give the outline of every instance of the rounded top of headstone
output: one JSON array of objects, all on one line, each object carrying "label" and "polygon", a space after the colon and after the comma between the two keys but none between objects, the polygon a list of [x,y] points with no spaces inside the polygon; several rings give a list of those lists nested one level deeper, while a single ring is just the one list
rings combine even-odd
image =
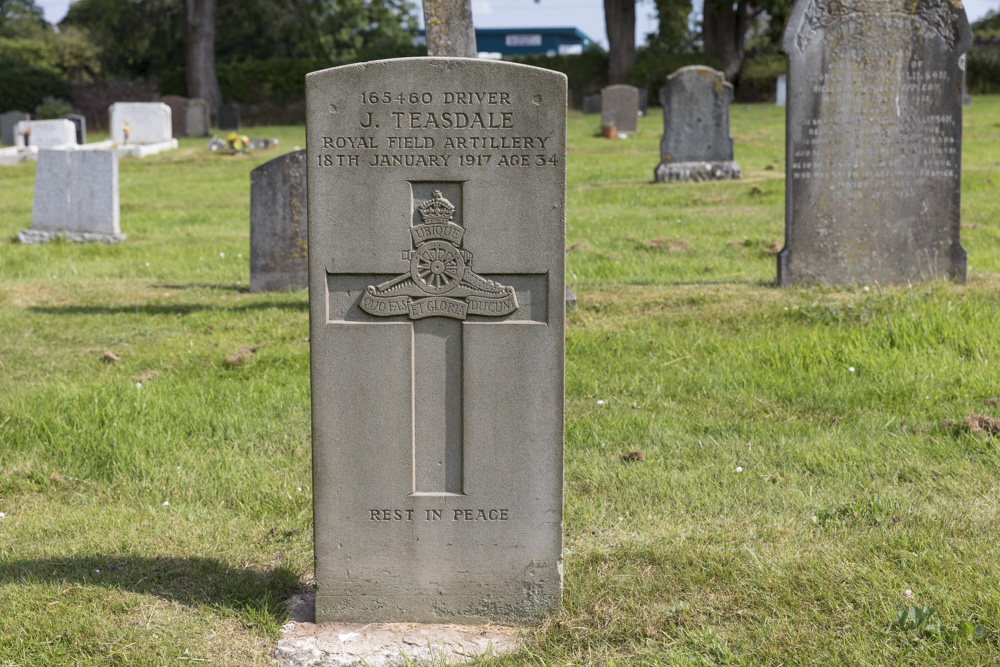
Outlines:
[{"label": "rounded top of headstone", "polygon": [[807,0],[794,3],[782,35],[782,51],[791,56],[803,52],[818,32],[840,22],[863,22],[873,14],[909,16],[918,17],[923,25],[937,33],[951,49],[961,52],[965,52],[972,43],[972,34],[964,7],[960,0]]},{"label": "rounded top of headstone", "polygon": [[[450,71],[456,68],[483,72],[486,77],[489,71],[495,72],[505,69],[512,71],[519,70],[537,76],[559,79],[569,82],[565,74],[551,70],[517,63],[476,58],[448,57],[411,57],[405,58],[383,59],[345,65],[312,72],[306,74],[306,81],[323,79],[330,72],[347,72],[353,70],[360,71],[386,69],[402,71],[415,67],[438,67],[446,71]],[[483,83],[489,83],[487,78]]]}]

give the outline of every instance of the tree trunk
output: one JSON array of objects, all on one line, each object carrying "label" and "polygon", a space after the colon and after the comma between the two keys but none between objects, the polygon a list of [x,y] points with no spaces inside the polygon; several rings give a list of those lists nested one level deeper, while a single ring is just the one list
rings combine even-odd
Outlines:
[{"label": "tree trunk", "polygon": [[426,42],[429,56],[458,57],[477,58],[477,47],[472,17],[471,0],[423,0],[423,6]]},{"label": "tree trunk", "polygon": [[608,76],[610,84],[621,84],[628,83],[629,71],[635,60],[636,55],[635,36],[636,8],[636,0],[604,0],[606,27],[609,45],[609,72]]},{"label": "tree trunk", "polygon": [[718,1],[706,0],[703,17],[702,33],[705,55],[722,60],[725,77],[728,81],[736,83],[745,57],[745,40],[747,25],[747,3],[743,0],[734,4],[733,0],[724,0]]},{"label": "tree trunk", "polygon": [[188,96],[204,98],[209,104],[213,116],[217,116],[222,99],[216,70],[214,46],[215,28],[216,0],[185,0],[186,74]]}]

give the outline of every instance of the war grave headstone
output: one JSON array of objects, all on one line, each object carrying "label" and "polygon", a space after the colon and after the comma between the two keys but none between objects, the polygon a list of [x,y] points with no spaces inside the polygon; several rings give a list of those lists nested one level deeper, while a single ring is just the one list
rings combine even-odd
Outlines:
[{"label": "war grave headstone", "polygon": [[64,116],[64,118],[74,123],[76,136],[76,143],[79,145],[83,145],[87,143],[86,124],[86,116],[79,114],[68,114]]},{"label": "war grave headstone", "polygon": [[351,65],[309,74],[306,78],[315,546],[316,621],[515,622],[537,619],[557,609],[561,588],[566,110],[567,81],[561,73],[511,63],[461,58],[411,58]]},{"label": "war grave headstone", "polygon": [[726,81],[722,73],[706,66],[690,66],[679,69],[667,78],[667,84],[659,91],[663,114],[664,132],[660,147],[661,162],[654,171],[656,182],[739,179],[741,175],[740,167],[733,161],[733,143],[729,128],[729,110],[733,97],[733,86]]},{"label": "war grave headstone", "polygon": [[95,241],[115,244],[126,238],[120,233],[119,208],[118,156],[113,150],[43,150],[38,152],[31,229],[20,231],[18,236],[21,243],[44,243],[58,237],[80,242]]},{"label": "war grave headstone", "polygon": [[220,130],[231,131],[238,131],[240,128],[240,106],[237,104],[222,104],[219,108],[219,115],[218,122]]},{"label": "war grave headstone", "polygon": [[967,257],[959,239],[963,72],[959,62],[972,40],[963,5],[945,0],[813,0],[796,4],[784,29],[782,48],[788,56],[786,239],[778,258],[778,282],[785,286],[805,281],[833,284],[880,282],[884,284],[943,277],[964,281]]},{"label": "war grave headstone", "polygon": [[302,289],[308,286],[306,167],[306,150],[299,150],[274,158],[251,171],[250,234],[250,292]]},{"label": "war grave headstone", "polygon": [[185,132],[185,136],[190,137],[206,137],[211,135],[211,112],[210,107],[207,101],[201,98],[191,98],[187,103],[184,109],[183,114]]},{"label": "war grave headstone", "polygon": [[595,95],[588,95],[583,98],[583,113],[587,115],[592,115],[601,113],[601,97],[600,93]]},{"label": "war grave headstone", "polygon": [[777,77],[776,88],[776,106],[781,107],[785,107],[787,102],[787,76],[783,74]]},{"label": "war grave headstone", "polygon": [[[110,135],[120,156],[129,156],[142,157],[177,148],[178,144],[172,133],[172,114],[169,106],[161,102],[116,102],[109,107],[109,121]],[[129,131],[126,138],[126,127]]]},{"label": "war grave headstone", "polygon": [[611,85],[601,90],[601,118],[602,126],[614,125],[618,134],[632,135],[636,133],[638,129],[639,95],[638,88],[628,85]]},{"label": "war grave headstone", "polygon": [[30,114],[19,111],[8,111],[0,115],[0,143],[6,146],[15,146],[15,135],[14,130],[15,126],[18,122],[30,120]]},{"label": "war grave headstone", "polygon": [[39,149],[75,145],[77,141],[76,126],[72,121],[65,119],[52,119],[50,120],[30,120],[18,122],[14,127],[15,145],[19,147],[33,146]]},{"label": "war grave headstone", "polygon": [[171,112],[171,136],[177,138],[188,136],[185,130],[185,109],[188,102],[188,98],[175,95],[167,95],[162,98],[161,102],[169,107]]}]

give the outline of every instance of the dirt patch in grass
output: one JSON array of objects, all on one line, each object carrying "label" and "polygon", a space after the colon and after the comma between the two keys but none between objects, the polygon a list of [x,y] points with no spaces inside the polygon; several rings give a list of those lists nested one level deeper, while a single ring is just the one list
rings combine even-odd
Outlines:
[{"label": "dirt patch in grass", "polygon": [[971,433],[978,435],[984,435],[996,437],[1000,437],[1000,419],[985,415],[970,414],[965,418],[965,422]]}]

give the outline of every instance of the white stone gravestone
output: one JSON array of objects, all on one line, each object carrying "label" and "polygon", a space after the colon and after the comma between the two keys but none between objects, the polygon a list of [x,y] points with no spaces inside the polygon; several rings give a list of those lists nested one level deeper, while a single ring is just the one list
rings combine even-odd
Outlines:
[{"label": "white stone gravestone", "polygon": [[94,241],[117,243],[126,237],[120,233],[119,215],[118,156],[113,150],[40,150],[38,154],[31,229],[19,232],[19,240],[23,243],[43,243],[60,236],[78,242]]},{"label": "white stone gravestone", "polygon": [[76,126],[72,121],[65,119],[54,119],[52,120],[31,120],[18,122],[14,127],[15,141],[17,147],[33,146],[40,149],[76,145],[77,132]]},{"label": "white stone gravestone", "polygon": [[316,621],[512,622],[534,620],[558,608],[561,585],[566,110],[567,84],[564,74],[516,64],[472,59],[416,58],[362,63],[307,75],[307,126],[316,601]]},{"label": "white stone gravestone", "polygon": [[[177,148],[178,143],[172,134],[172,115],[170,106],[161,102],[116,102],[109,107],[109,123],[111,139],[116,145],[119,155],[142,157]],[[126,125],[129,130],[126,138]]]}]

